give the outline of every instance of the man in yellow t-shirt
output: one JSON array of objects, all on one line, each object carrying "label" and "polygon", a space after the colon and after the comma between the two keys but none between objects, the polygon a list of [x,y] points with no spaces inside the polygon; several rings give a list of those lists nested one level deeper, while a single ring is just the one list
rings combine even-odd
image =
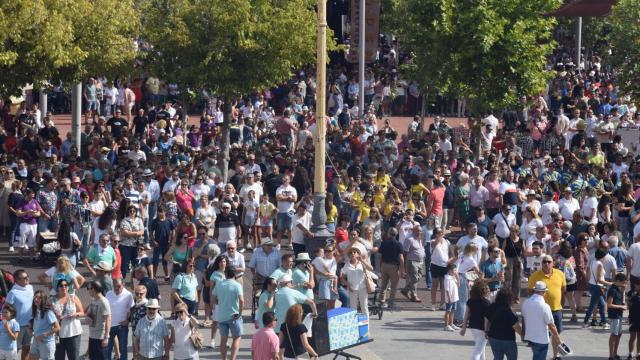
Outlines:
[{"label": "man in yellow t-shirt", "polygon": [[[546,284],[548,291],[544,294],[544,299],[551,309],[554,322],[559,334],[562,332],[562,297],[566,291],[566,280],[564,272],[554,268],[554,263],[551,255],[545,255],[542,259],[542,268],[531,275],[528,280],[528,287],[527,292],[530,297],[533,293],[533,289],[537,281],[542,281]],[[552,348],[554,354],[553,358],[557,358],[557,352],[558,344],[553,340]]]}]

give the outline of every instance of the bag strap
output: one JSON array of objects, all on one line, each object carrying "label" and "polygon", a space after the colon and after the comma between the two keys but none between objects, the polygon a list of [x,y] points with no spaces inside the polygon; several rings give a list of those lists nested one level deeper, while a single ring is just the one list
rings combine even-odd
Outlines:
[{"label": "bag strap", "polygon": [[285,326],[287,334],[288,340],[289,338],[289,343],[294,357],[298,356],[297,355],[295,352],[295,348],[294,348],[290,334],[290,332],[288,328],[288,325],[285,321]]}]

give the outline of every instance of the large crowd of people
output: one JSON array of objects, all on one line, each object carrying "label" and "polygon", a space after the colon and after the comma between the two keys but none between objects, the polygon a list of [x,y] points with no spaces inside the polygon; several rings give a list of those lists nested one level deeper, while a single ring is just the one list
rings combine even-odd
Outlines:
[{"label": "large crowd of people", "polygon": [[[316,82],[311,71],[301,71],[289,84],[234,100],[231,114],[229,171],[223,171],[218,155],[222,147],[223,102],[204,92],[200,120],[190,120],[178,101],[179,87],[167,84],[167,94],[159,94],[160,80],[150,77],[134,90],[95,76],[84,85],[85,115],[80,149],[70,133],[59,134],[53,113],[41,114],[37,105],[0,106],[0,172],[4,181],[0,197],[0,230],[18,265],[54,256],[56,264],[38,277],[50,289],[34,291],[27,272],[18,269],[2,310],[0,358],[68,359],[128,359],[131,352],[138,359],[196,359],[205,343],[215,349],[217,332],[222,359],[237,359],[243,332],[243,309],[254,308],[253,359],[294,359],[302,354],[319,355],[307,339],[308,319],[317,316],[317,305],[351,307],[368,316],[370,305],[399,310],[397,292],[412,303],[428,302],[430,310],[443,312],[443,330],[474,336],[473,359],[484,359],[487,343],[496,359],[517,359],[516,333],[530,344],[534,359],[561,358],[563,322],[582,323],[585,328],[610,330],[610,358],[615,360],[628,309],[630,326],[629,359],[640,352],[640,186],[635,144],[625,144],[617,129],[640,126],[640,113],[630,100],[621,96],[595,56],[587,64],[556,63],[557,76],[543,95],[522,98],[518,107],[469,119],[467,124],[451,126],[443,115],[423,125],[416,116],[406,129],[376,117],[392,112],[418,112],[418,85],[397,79],[397,60],[393,49],[367,73],[365,91],[367,110],[358,118],[356,80],[343,66],[332,69],[328,91],[326,194],[326,226],[334,235],[323,247],[307,249],[308,239],[313,237],[313,156],[317,124],[313,113]],[[87,350],[81,348],[82,320],[89,326]],[[172,308],[159,311],[161,297],[168,298]],[[79,302],[78,291],[88,291],[90,303]],[[171,293],[160,294],[161,283],[171,284]],[[521,307],[522,319],[515,315],[514,306]],[[369,304],[374,290],[378,304]],[[244,282],[255,291],[244,293]],[[206,337],[197,328],[211,329]],[[429,292],[421,299],[423,283]]]}]

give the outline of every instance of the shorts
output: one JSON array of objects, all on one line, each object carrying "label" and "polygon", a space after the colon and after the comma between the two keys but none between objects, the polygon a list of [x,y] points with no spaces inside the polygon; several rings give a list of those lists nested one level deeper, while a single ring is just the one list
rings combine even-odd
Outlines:
[{"label": "shorts", "polygon": [[213,304],[212,307],[213,307],[211,316],[211,320],[214,322],[218,322],[219,314],[219,313],[217,305]]},{"label": "shorts", "polygon": [[210,304],[211,302],[211,288],[207,286],[204,286],[202,289],[202,301],[206,304]]},{"label": "shorts", "polygon": [[30,330],[30,328],[31,328],[29,324],[26,325],[20,325],[20,331],[16,341],[17,341],[17,348],[18,350],[22,348],[23,347],[31,347],[32,337]]},{"label": "shorts", "polygon": [[577,283],[575,283],[573,284],[567,285],[566,288],[566,292],[572,292],[577,290]]},{"label": "shorts", "polygon": [[271,217],[259,217],[258,219],[258,223],[255,225],[258,225],[264,227],[271,227],[273,224],[273,218]]},{"label": "shorts", "polygon": [[239,337],[243,335],[243,321],[241,316],[236,320],[232,319],[227,321],[221,322],[218,323],[218,327],[219,331],[221,337],[228,337],[230,331],[233,338]]},{"label": "shorts", "polygon": [[256,216],[254,215],[245,215],[243,219],[243,220],[242,224],[246,226],[253,226],[257,225],[256,222]]},{"label": "shorts", "polygon": [[319,279],[318,284],[318,299],[321,300],[336,300],[338,296],[336,295],[338,294],[332,291],[333,287],[333,281],[330,279]]},{"label": "shorts", "polygon": [[36,243],[36,237],[38,232],[37,229],[37,224],[22,223],[20,226],[20,236],[17,238],[18,242],[17,247],[20,248],[26,245],[30,247],[34,247]]},{"label": "shorts", "polygon": [[554,325],[555,325],[558,332],[559,333],[561,333],[563,331],[563,327],[562,320],[563,319],[562,314],[562,310],[558,310],[556,311],[552,311],[552,316],[554,321]]},{"label": "shorts", "polygon": [[51,339],[47,341],[36,341],[34,337],[34,340],[31,346],[29,356],[36,359],[46,360],[50,360],[54,359],[55,351],[55,340]]},{"label": "shorts", "polygon": [[97,111],[98,103],[98,101],[96,100],[87,100],[86,105],[86,111]]},{"label": "shorts", "polygon": [[454,303],[446,303],[445,306],[445,311],[448,312],[452,312],[456,310],[456,306],[457,302],[452,302]]},{"label": "shorts", "polygon": [[0,360],[17,360],[17,350],[13,349],[15,350],[0,350]]},{"label": "shorts", "polygon": [[277,231],[282,231],[289,230],[291,227],[292,219],[292,215],[288,212],[284,212],[286,213],[278,213],[278,216]]},{"label": "shorts", "polygon": [[618,336],[622,335],[622,318],[618,318],[616,319],[610,319],[610,334],[613,335]]},{"label": "shorts", "polygon": [[447,273],[447,268],[436,265],[432,263],[430,265],[430,270],[432,278],[439,278],[437,279],[443,278]]},{"label": "shorts", "polygon": [[157,247],[154,247],[153,252],[152,264],[154,265],[158,265],[162,260],[163,264],[167,261],[163,260],[168,250],[168,245],[161,244]]}]

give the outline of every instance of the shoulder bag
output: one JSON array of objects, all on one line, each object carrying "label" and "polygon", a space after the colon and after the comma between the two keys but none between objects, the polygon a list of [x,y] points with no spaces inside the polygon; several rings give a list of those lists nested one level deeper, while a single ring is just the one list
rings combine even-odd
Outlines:
[{"label": "shoulder bag", "polygon": [[191,318],[190,317],[189,322],[191,329],[191,333],[189,337],[189,339],[192,345],[197,352],[203,348],[204,339],[203,341],[203,336],[199,331],[196,326],[193,326],[191,322]]},{"label": "shoulder bag", "polygon": [[375,292],[376,290],[376,284],[372,278],[370,277],[368,272],[364,264],[362,264],[363,269],[364,279],[366,285],[367,293],[371,294]]}]

